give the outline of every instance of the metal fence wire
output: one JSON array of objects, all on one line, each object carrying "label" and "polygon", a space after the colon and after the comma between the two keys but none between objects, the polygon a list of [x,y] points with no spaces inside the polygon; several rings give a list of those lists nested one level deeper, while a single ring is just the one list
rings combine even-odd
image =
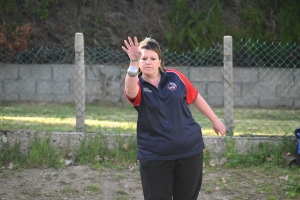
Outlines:
[{"label": "metal fence wire", "polygon": [[[135,133],[136,112],[125,99],[123,92],[124,77],[129,63],[127,55],[121,50],[113,50],[105,48],[85,46],[83,43],[73,48],[63,49],[57,47],[26,50],[25,52],[19,52],[9,49],[0,49],[0,131],[14,130],[53,131],[67,132],[78,131],[103,133],[104,132]],[[292,134],[294,129],[300,127],[300,46],[296,44],[269,43],[249,40],[233,40],[227,49],[225,43],[216,45],[208,49],[198,49],[186,52],[171,52],[167,50],[163,51],[165,66],[175,68],[183,72],[191,81],[234,135],[247,134],[261,134],[265,135]],[[191,107],[193,113],[201,125],[205,134],[212,134],[210,122]],[[81,55],[82,59],[81,63],[84,68],[80,68],[76,54],[80,53],[78,49],[82,50]],[[226,67],[227,60],[233,66]],[[78,123],[78,120],[84,120],[83,124]]]}]

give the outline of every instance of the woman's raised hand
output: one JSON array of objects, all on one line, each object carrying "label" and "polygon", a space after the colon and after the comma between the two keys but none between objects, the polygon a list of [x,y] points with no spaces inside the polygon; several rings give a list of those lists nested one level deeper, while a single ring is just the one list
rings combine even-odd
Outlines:
[{"label": "woman's raised hand", "polygon": [[125,46],[127,47],[122,46],[122,48],[128,55],[131,61],[132,60],[136,60],[140,59],[141,55],[141,52],[138,46],[138,41],[137,37],[134,37],[134,42],[131,37],[128,37],[128,41],[126,40],[124,40]]}]

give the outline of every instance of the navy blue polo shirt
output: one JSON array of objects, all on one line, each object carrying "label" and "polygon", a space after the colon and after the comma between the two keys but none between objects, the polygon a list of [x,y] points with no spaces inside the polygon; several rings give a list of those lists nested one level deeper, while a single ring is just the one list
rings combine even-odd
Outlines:
[{"label": "navy blue polo shirt", "polygon": [[169,69],[164,73],[162,73],[161,79],[158,88],[147,82],[140,77],[138,82],[139,90],[137,97],[133,99],[127,97],[137,111],[138,112],[137,127],[137,141],[138,149],[137,158],[139,159],[154,160],[169,160],[187,157],[199,153],[203,150],[204,146],[201,129],[200,125],[194,120],[188,106],[190,104],[197,98],[198,92],[194,86],[190,82],[182,73],[174,69]]}]

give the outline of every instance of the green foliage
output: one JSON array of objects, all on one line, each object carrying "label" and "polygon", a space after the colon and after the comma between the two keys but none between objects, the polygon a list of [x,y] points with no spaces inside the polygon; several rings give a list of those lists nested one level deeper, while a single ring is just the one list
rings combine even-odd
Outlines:
[{"label": "green foliage", "polygon": [[4,0],[0,0],[0,12],[1,10],[0,14],[1,13],[5,16],[13,10],[13,2],[11,1]]},{"label": "green foliage", "polygon": [[112,136],[115,145],[113,149],[108,147],[107,140],[107,135],[98,135],[93,136],[86,135],[81,142],[80,146],[75,152],[75,162],[82,164],[92,164],[95,169],[101,169],[101,165],[109,166],[113,163],[136,163],[136,158],[137,148],[135,136],[133,135],[127,138],[122,137],[124,136],[116,135]]},{"label": "green foliage", "polygon": [[97,195],[101,194],[102,190],[101,188],[100,188],[96,185],[89,185],[85,187],[85,191],[88,192],[92,192],[96,194]]},{"label": "green foliage", "polygon": [[25,5],[25,7],[30,9],[31,10],[30,13],[33,14],[38,14],[40,18],[40,19],[45,20],[47,19],[50,13],[50,8],[52,3],[56,1],[54,0],[41,0],[41,2],[39,2],[32,0],[26,0]]},{"label": "green foliage", "polygon": [[[106,26],[105,21],[105,19],[97,13],[90,12],[89,14],[88,12],[89,22],[88,26],[85,27],[85,31],[84,29],[83,31],[87,40],[87,43],[92,44],[96,43],[94,42],[95,38],[97,38],[97,42],[102,43],[104,39],[100,36],[103,31],[102,27]],[[117,26],[117,22],[115,25]],[[88,53],[90,52],[85,52]]]},{"label": "green foliage", "polygon": [[272,0],[258,1],[259,0],[242,2],[240,7],[241,21],[240,25],[237,27],[229,27],[226,21],[224,20],[222,7],[235,6],[228,2],[221,2],[218,0],[208,1],[206,0],[202,2],[204,4],[204,8],[200,10],[191,6],[191,1],[187,0],[174,0],[172,8],[168,14],[168,21],[169,25],[164,35],[169,47],[171,51],[179,51],[184,52],[190,49],[194,50],[197,48],[208,48],[216,44],[221,42],[224,35],[231,35],[235,39],[251,39],[258,40],[262,42],[271,42],[276,41],[286,43],[298,43],[300,39],[300,25],[297,20],[299,19],[300,15],[298,9],[300,6],[300,1],[294,0],[289,0],[287,1],[281,0],[275,3]]},{"label": "green foliage", "polygon": [[299,182],[300,180],[300,176],[295,176],[293,177],[289,177],[288,182],[287,180],[287,185],[288,185],[285,190],[287,191],[287,196],[293,198],[300,194],[300,186]]},{"label": "green foliage", "polygon": [[12,146],[8,143],[3,144],[0,150],[0,168],[3,166],[9,166],[11,162],[14,169],[21,168],[47,167],[62,168],[65,166],[65,160],[67,159],[79,164],[91,164],[94,169],[101,169],[105,166],[112,166],[112,164],[118,164],[115,166],[136,163],[137,146],[136,141],[136,137],[133,135],[127,138],[120,135],[115,135],[111,137],[114,148],[109,148],[107,142],[108,141],[107,136],[98,134],[99,135],[85,135],[79,146],[70,151],[70,140],[65,148],[55,146],[51,145],[50,135],[41,138],[36,135],[29,145],[28,153],[22,153],[19,142],[17,142]]},{"label": "green foliage", "polygon": [[86,134],[85,136],[81,142],[80,146],[76,151],[75,162],[78,162],[82,164],[86,164],[90,163],[94,164],[100,161],[97,159],[103,159],[104,162],[108,159],[105,159],[111,157],[110,154],[107,144],[105,141],[105,137],[104,136],[99,134],[99,135],[91,137],[88,137]]},{"label": "green foliage", "polygon": [[12,147],[9,143],[3,144],[3,147],[0,152],[0,167],[5,165],[9,165],[11,162],[14,169],[25,167],[38,167],[42,166],[51,167],[55,167],[55,168],[63,166],[60,160],[63,157],[60,151],[56,148],[50,146],[50,137],[48,136],[44,138],[40,138],[37,136],[35,136],[34,140],[30,143],[28,153],[22,153],[20,146],[20,142],[16,142]]},{"label": "green foliage", "polygon": [[287,138],[283,137],[281,143],[279,144],[274,144],[260,142],[256,147],[252,146],[251,150],[250,151],[243,154],[240,154],[235,146],[235,143],[233,139],[229,137],[226,138],[227,151],[224,155],[228,161],[226,165],[231,167],[244,166],[248,167],[252,166],[271,165],[283,165],[287,164],[282,157],[282,152],[293,152],[295,148],[294,143]]},{"label": "green foliage", "polygon": [[278,24],[279,37],[279,41],[285,42],[289,42],[294,43],[294,42],[299,43],[300,41],[300,24],[299,22],[300,14],[299,10],[300,6],[300,1],[298,0],[280,0],[279,2],[278,13],[275,18]]},{"label": "green foliage", "polygon": [[120,161],[123,162],[135,163],[136,162],[137,148],[136,136],[134,135],[129,136],[125,141],[124,138],[124,137],[120,135],[115,135],[116,139],[115,148],[118,150],[114,152],[114,157],[115,159]]},{"label": "green foliage", "polygon": [[[298,63],[299,46],[295,44],[284,43],[267,42],[253,41],[247,40],[236,41],[233,46],[235,58],[236,57],[238,61],[239,56],[243,56],[249,60],[253,61],[252,65],[248,62],[249,65],[241,65],[244,67],[251,67],[255,66],[262,67],[287,68],[294,68]],[[238,62],[237,60],[236,64],[237,66]]]},{"label": "green foliage", "polygon": [[63,165],[64,164],[59,161],[62,157],[62,156],[58,150],[58,148],[51,147],[50,142],[50,136],[47,136],[43,138],[38,138],[40,137],[36,136],[35,137],[31,144],[29,145],[31,146],[26,160],[28,167],[38,167],[42,166],[51,167],[62,167]]},{"label": "green foliage", "polygon": [[210,1],[206,0],[205,3],[208,8],[205,12],[198,10],[193,11],[189,6],[189,0],[174,0],[171,11],[168,14],[169,26],[165,34],[165,38],[171,51],[185,51],[189,49],[195,50],[196,48],[200,48],[211,47],[215,43],[220,43],[223,38],[219,36],[225,34],[225,28],[224,24],[222,20],[222,7],[217,0]]},{"label": "green foliage", "polygon": [[20,146],[20,142],[15,142],[15,143],[12,147],[9,143],[3,144],[3,148],[1,149],[0,150],[0,167],[5,165],[9,165],[9,163],[13,163],[15,166],[19,166],[24,165],[25,160],[26,160],[25,156],[21,154]]},{"label": "green foliage", "polygon": [[266,29],[266,20],[267,10],[257,7],[247,6],[246,8],[241,11],[242,16],[243,24],[241,28],[241,35],[244,39],[255,38],[256,38],[262,41],[272,41],[276,40],[274,34],[269,30],[271,29]]}]

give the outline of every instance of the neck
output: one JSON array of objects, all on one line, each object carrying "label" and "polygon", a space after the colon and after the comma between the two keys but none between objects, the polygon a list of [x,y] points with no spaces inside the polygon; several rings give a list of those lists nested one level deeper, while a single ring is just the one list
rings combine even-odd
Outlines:
[{"label": "neck", "polygon": [[147,75],[143,74],[142,77],[144,80],[155,80],[159,78],[160,78],[160,74],[152,75]]},{"label": "neck", "polygon": [[159,85],[161,75],[159,74],[152,76],[148,75],[144,75],[143,73],[142,77],[144,80],[158,88],[158,83]]}]

